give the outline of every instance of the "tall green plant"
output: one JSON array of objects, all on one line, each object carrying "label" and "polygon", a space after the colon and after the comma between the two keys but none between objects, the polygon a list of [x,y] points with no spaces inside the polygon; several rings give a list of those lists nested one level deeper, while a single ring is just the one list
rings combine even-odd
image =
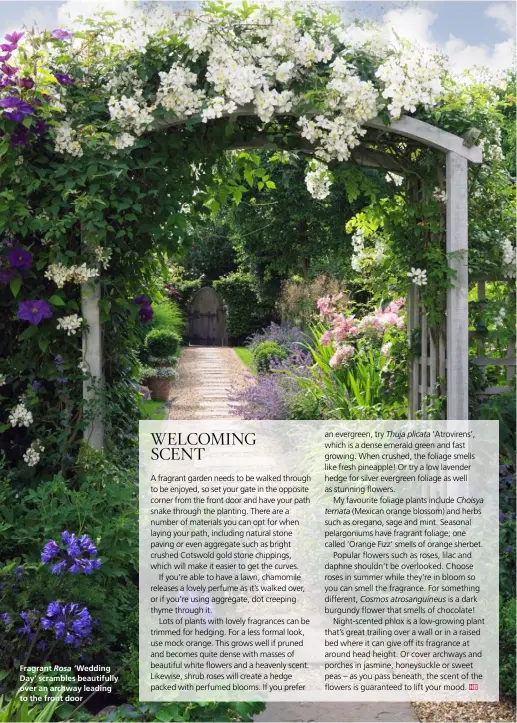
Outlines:
[{"label": "tall green plant", "polygon": [[327,411],[327,416],[338,419],[359,420],[385,418],[403,418],[405,414],[405,401],[390,401],[386,394],[390,383],[383,371],[387,362],[387,358],[379,347],[373,343],[364,342],[345,366],[334,368],[330,364],[336,349],[331,345],[324,345],[320,340],[327,328],[322,324],[314,324],[310,329],[312,338],[306,346],[311,353],[315,364],[309,368],[308,376],[299,377],[300,386],[312,394]]}]

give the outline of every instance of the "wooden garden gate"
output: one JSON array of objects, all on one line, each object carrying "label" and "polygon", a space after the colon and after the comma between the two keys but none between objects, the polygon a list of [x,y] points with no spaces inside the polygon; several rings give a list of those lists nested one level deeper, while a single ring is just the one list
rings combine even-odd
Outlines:
[{"label": "wooden garden gate", "polygon": [[193,345],[214,346],[223,346],[227,345],[226,324],[226,311],[220,295],[211,287],[205,287],[196,292],[191,302],[188,315],[188,331],[189,343]]}]

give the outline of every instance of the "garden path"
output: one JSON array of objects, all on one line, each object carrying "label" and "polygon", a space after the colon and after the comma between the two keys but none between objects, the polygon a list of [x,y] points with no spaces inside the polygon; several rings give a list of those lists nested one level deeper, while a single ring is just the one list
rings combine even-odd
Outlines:
[{"label": "garden path", "polygon": [[169,419],[214,419],[237,418],[230,414],[231,404],[228,397],[230,387],[243,384],[247,370],[232,348],[224,347],[185,347],[182,352],[178,368],[178,374],[171,389]]},{"label": "garden path", "polygon": [[[169,419],[215,419],[236,418],[230,411],[231,403],[228,398],[228,390],[232,385],[244,383],[247,370],[232,348],[200,347],[185,347],[180,358],[178,374],[171,391]],[[256,723],[326,722],[355,723],[367,722],[400,723],[419,721],[410,703],[368,703],[346,702],[342,703],[304,702],[268,703],[266,710],[255,718]]]}]

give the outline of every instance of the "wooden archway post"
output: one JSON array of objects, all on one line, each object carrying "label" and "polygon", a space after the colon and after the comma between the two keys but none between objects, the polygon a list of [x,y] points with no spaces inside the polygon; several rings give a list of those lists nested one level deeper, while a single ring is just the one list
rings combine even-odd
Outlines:
[{"label": "wooden archway post", "polygon": [[446,252],[456,254],[448,263],[455,272],[454,286],[447,291],[447,317],[446,321],[447,345],[446,373],[447,385],[447,420],[467,420],[469,404],[468,391],[468,361],[469,355],[468,322],[468,163],[467,159],[452,151],[446,153],[446,183],[447,201],[446,224]]},{"label": "wooden archway post", "polygon": [[[84,437],[87,444],[96,449],[102,449],[104,445],[104,435],[103,418],[98,399],[99,391],[104,385],[102,338],[99,303],[101,299],[101,285],[98,277],[92,279],[87,283],[81,285],[81,315],[87,327],[83,329],[82,338],[82,360],[86,365],[89,378],[83,382],[83,404],[93,403],[92,416],[84,433]],[[83,230],[82,236],[84,244],[85,238],[85,233]]]}]

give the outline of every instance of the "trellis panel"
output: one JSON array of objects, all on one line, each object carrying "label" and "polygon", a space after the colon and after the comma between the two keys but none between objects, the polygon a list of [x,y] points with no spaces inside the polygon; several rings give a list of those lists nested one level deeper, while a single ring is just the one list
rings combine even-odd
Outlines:
[{"label": "trellis panel", "polygon": [[410,371],[408,403],[408,419],[414,419],[418,418],[426,419],[425,404],[426,398],[434,397],[445,391],[441,386],[445,384],[446,372],[446,342],[444,333],[441,327],[430,328],[428,321],[428,317],[419,299],[419,288],[413,285],[408,298],[408,333],[412,356]]},{"label": "trellis panel", "polygon": [[[408,400],[408,419],[425,418],[425,398],[447,393],[445,384],[447,367],[446,339],[441,327],[430,329],[426,312],[419,300],[419,288],[413,285],[408,297],[408,337],[414,353],[410,368]],[[486,357],[486,349],[487,335],[471,332],[469,336],[471,341],[475,342],[476,356],[470,357],[469,362],[484,369],[488,366],[506,366],[506,384],[488,387],[477,393],[481,398],[507,392],[512,389],[517,367],[515,337],[510,339],[505,357]],[[478,300],[485,300],[485,280],[479,280],[477,284]]]},{"label": "trellis panel", "polygon": [[[474,365],[481,367],[484,376],[485,369],[489,366],[506,366],[506,384],[500,385],[487,386],[484,390],[477,392],[479,396],[484,397],[504,393],[510,391],[513,387],[513,381],[515,377],[517,364],[516,357],[516,342],[515,337],[510,338],[506,352],[506,356],[500,357],[486,357],[486,345],[488,338],[488,334],[483,335],[478,332],[473,332],[470,337],[476,340],[476,354],[478,355],[470,360]],[[477,282],[477,301],[483,301],[486,299],[486,282],[488,279],[479,279]],[[502,279],[489,279],[495,281],[503,281]]]}]

